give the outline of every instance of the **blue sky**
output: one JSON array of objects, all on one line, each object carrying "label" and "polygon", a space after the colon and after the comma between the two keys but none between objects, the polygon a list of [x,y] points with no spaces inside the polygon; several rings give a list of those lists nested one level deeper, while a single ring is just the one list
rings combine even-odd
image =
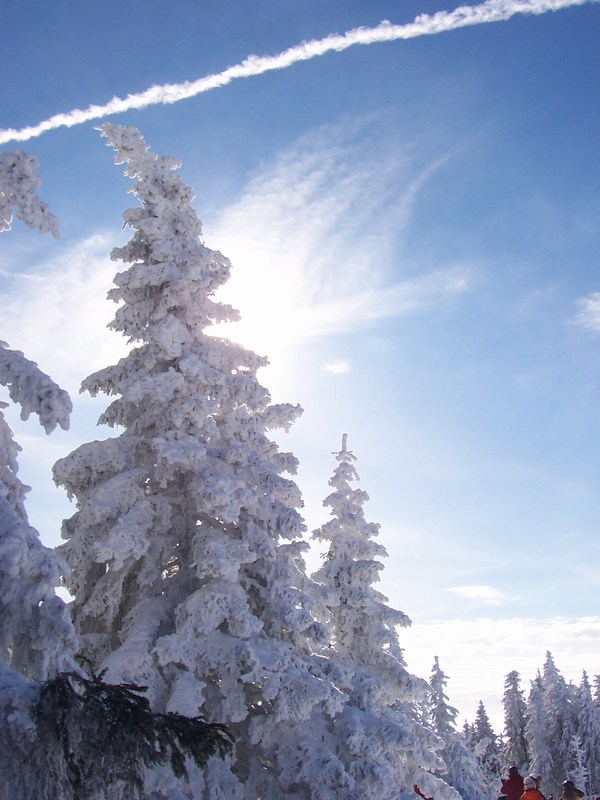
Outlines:
[{"label": "blue sky", "polygon": [[[497,724],[504,674],[521,670],[525,690],[549,648],[566,677],[600,673],[600,511],[600,404],[600,223],[599,144],[600,6],[596,3],[526,3],[536,14],[510,16],[517,2],[487,3],[484,10],[512,18],[434,33],[430,15],[455,8],[440,2],[275,0],[251,3],[234,0],[82,4],[21,2],[7,7],[0,37],[2,150],[16,146],[3,131],[33,126],[59,113],[219,74],[255,54],[259,59],[357,28],[377,28],[383,19],[403,28],[425,13],[420,37],[352,46],[243,78],[172,103],[125,110],[105,118],[139,127],[153,151],[182,158],[182,178],[195,188],[207,244],[232,258],[234,275],[223,295],[239,307],[245,322],[234,334],[273,362],[261,377],[276,399],[301,403],[306,413],[282,443],[298,455],[309,531],[327,519],[321,504],[344,431],[357,457],[362,486],[371,496],[365,516],[381,524],[381,539],[389,551],[381,588],[414,622],[401,636],[410,668],[427,677],[435,654],[448,674],[450,700],[470,719],[481,696]],[[103,329],[115,309],[104,298],[115,270],[107,253],[126,238],[120,215],[131,203],[126,181],[90,120],[26,138],[17,146],[40,157],[42,194],[61,221],[59,242],[14,225],[0,247],[1,337],[33,359],[74,394],[88,372],[112,362],[122,344]],[[10,419],[23,447],[22,478],[32,485],[29,513],[47,542],[54,542],[69,503],[49,482],[50,465],[81,442],[106,435],[93,424],[104,403],[80,398],[70,431],[45,439],[34,423]]]}]

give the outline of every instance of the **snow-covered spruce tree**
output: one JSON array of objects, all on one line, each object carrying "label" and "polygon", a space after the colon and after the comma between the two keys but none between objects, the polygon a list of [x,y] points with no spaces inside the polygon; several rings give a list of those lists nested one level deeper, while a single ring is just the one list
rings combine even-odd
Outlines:
[{"label": "snow-covered spruce tree", "polygon": [[572,738],[576,733],[576,717],[572,704],[573,694],[572,687],[568,687],[564,678],[554,663],[552,655],[548,650],[542,673],[541,683],[542,687],[542,704],[544,715],[544,722],[547,740],[552,759],[552,771],[545,777],[547,790],[551,793],[556,794],[560,792],[560,786],[573,765],[570,761],[571,745]]},{"label": "snow-covered spruce tree", "polygon": [[526,704],[523,691],[520,686],[520,677],[518,671],[512,671],[506,675],[504,686],[503,704],[504,712],[504,727],[505,743],[501,752],[503,772],[513,765],[517,766],[522,774],[528,770],[529,759],[525,734],[526,716]]},{"label": "snow-covered spruce tree", "polygon": [[543,700],[543,689],[541,676],[539,672],[532,682],[527,702],[526,715],[526,726],[525,730],[527,742],[527,747],[530,758],[529,770],[531,774],[542,776],[543,792],[547,795],[551,793],[550,782],[554,767],[553,757],[550,746],[546,724],[546,718]]},{"label": "snow-covered spruce tree", "polygon": [[501,776],[498,738],[493,730],[483,702],[479,701],[473,726],[473,738],[470,746],[474,753],[486,779],[487,793],[492,795],[496,793],[495,789]]},{"label": "snow-covered spruce tree", "polygon": [[[586,672],[584,670],[581,682],[577,690],[576,699],[577,723],[577,736],[582,755],[576,755],[576,761],[581,760],[587,772],[588,785],[576,784],[588,794],[597,796],[600,790],[600,711],[593,701],[590,683]],[[572,779],[575,780],[575,776],[571,774]]]},{"label": "snow-covered spruce tree", "polygon": [[569,748],[569,762],[570,766],[568,776],[582,792],[587,796],[590,792],[590,778],[584,743],[579,735],[577,734],[572,737]]},{"label": "snow-covered spruce tree", "polygon": [[436,752],[442,742],[419,722],[417,705],[426,696],[428,684],[408,672],[399,643],[396,626],[406,626],[411,623],[406,615],[389,607],[385,596],[373,587],[384,565],[376,558],[388,555],[385,548],[373,539],[378,535],[379,525],[365,521],[363,505],[369,498],[367,492],[352,485],[359,479],[355,467],[356,457],[347,447],[347,435],[343,434],[341,450],[336,455],[337,465],[328,483],[334,490],[322,503],[331,508],[331,519],[313,533],[313,538],[329,544],[322,566],[312,577],[323,587],[328,628],[330,632],[336,682],[348,696],[348,701],[334,723],[340,741],[337,753],[353,776],[364,800],[394,800],[400,795],[411,794],[414,783],[437,798],[457,798],[456,792],[431,773],[442,770],[443,764]]},{"label": "snow-covered spruce tree", "polygon": [[600,675],[594,675],[593,686],[593,697],[595,705],[600,708]]},{"label": "snow-covered spruce tree", "polygon": [[447,677],[439,665],[439,657],[435,657],[429,684],[430,714],[433,729],[440,737],[445,745],[441,755],[446,765],[441,777],[459,792],[463,800],[480,800],[484,798],[495,800],[497,793],[489,793],[485,777],[474,755],[469,748],[464,734],[456,729],[457,709],[449,705],[446,693]]},{"label": "snow-covered spruce tree", "polygon": [[129,243],[112,251],[112,259],[131,265],[117,275],[109,297],[120,305],[112,325],[134,344],[126,358],[84,380],[82,390],[116,396],[99,421],[121,429],[117,437],[85,444],[55,465],[55,480],[77,499],[77,512],[64,523],[61,552],[71,569],[68,587],[74,596],[73,615],[85,655],[110,683],[132,682],[146,685],[153,710],[195,715],[200,711],[208,721],[226,723],[237,740],[232,760],[211,759],[205,772],[191,771],[191,781],[175,790],[171,776],[162,772],[147,776],[148,796],[238,800],[297,798],[349,800],[358,797],[353,779],[335,755],[333,719],[345,700],[314,653],[328,637],[311,613],[303,562],[301,499],[297,485],[281,473],[295,473],[296,458],[279,450],[267,431],[288,427],[301,410],[290,405],[273,405],[255,373],[267,360],[211,333],[214,323],[235,318],[237,313],[212,297],[229,276],[229,260],[201,243],[201,223],[190,204],[194,194],[176,175],[177,161],[152,154],[137,129],[106,124],[100,129],[134,183],[132,189],[142,206],[124,212],[125,224],[135,231]]}]

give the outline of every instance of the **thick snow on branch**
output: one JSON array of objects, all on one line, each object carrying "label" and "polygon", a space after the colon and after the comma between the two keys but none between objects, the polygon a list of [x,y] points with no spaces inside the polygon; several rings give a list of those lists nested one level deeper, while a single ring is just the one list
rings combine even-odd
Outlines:
[{"label": "thick snow on branch", "polygon": [[42,545],[36,530],[20,517],[4,497],[0,496],[0,660],[30,678],[43,679],[60,671],[76,667],[72,655],[78,646],[66,604],[55,595],[55,588],[59,583],[60,575],[66,568],[54,551]]},{"label": "thick snow on branch", "polygon": [[59,238],[58,220],[49,210],[47,204],[41,201],[36,193],[41,183],[38,175],[39,163],[35,156],[25,153],[16,148],[10,152],[0,153],[0,231],[10,230],[13,214],[28,226],[37,229],[42,233],[50,232],[54,238]]},{"label": "thick snow on branch", "polygon": [[7,386],[11,400],[21,406],[21,418],[26,421],[32,412],[38,415],[40,423],[48,434],[58,425],[66,431],[69,427],[69,420],[72,409],[72,402],[67,392],[59,387],[50,377],[40,370],[36,363],[27,359],[22,352],[10,350],[5,342],[0,341],[0,384]]},{"label": "thick snow on branch", "polygon": [[[52,550],[42,545],[37,531],[28,524],[24,500],[29,488],[19,481],[17,456],[21,448],[14,440],[11,430],[0,411],[0,659],[29,678],[43,679],[58,671],[75,667],[72,655],[78,645],[66,604],[54,594],[66,567]],[[68,430],[72,405],[69,395],[19,351],[10,350],[5,342],[0,342],[0,384],[7,387],[10,399],[21,406],[21,418],[25,420],[34,412],[47,434],[59,426]],[[37,158],[17,150],[0,155],[0,231],[9,230],[14,207],[16,216],[29,226],[58,236],[57,220],[36,195],[39,184]],[[8,404],[0,402],[0,409]]]}]

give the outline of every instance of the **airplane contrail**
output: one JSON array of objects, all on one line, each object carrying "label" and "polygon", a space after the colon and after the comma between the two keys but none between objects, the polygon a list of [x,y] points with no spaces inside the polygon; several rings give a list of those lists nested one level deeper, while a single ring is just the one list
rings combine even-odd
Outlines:
[{"label": "airplane contrail", "polygon": [[55,115],[35,125],[17,129],[0,129],[0,144],[16,141],[25,141],[60,127],[69,127],[115,114],[159,104],[171,104],[226,85],[235,80],[285,68],[302,61],[306,61],[332,51],[340,52],[355,45],[365,45],[438,34],[464,27],[507,20],[517,14],[539,15],[569,7],[582,5],[599,0],[487,0],[479,5],[458,7],[454,10],[420,15],[411,23],[398,25],[385,21],[374,27],[352,29],[343,34],[332,34],[321,39],[304,42],[273,56],[250,55],[243,61],[220,72],[192,81],[154,86],[138,94],[131,94],[124,98],[114,98],[104,105],[94,105]]}]

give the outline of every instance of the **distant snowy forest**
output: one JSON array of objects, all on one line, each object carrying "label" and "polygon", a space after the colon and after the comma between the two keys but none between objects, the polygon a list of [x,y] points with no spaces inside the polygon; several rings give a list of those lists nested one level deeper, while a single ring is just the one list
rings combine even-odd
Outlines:
[{"label": "distant snowy forest", "polygon": [[[327,548],[318,571],[308,576],[303,555],[309,547],[294,454],[281,451],[269,432],[288,429],[303,410],[295,404],[275,404],[256,376],[266,359],[217,334],[217,323],[235,320],[238,312],[214,298],[231,273],[228,259],[205,246],[190,187],[179,179],[176,158],[154,156],[137,129],[103,124],[100,129],[129,178],[139,204],[122,215],[133,237],[110,257],[124,264],[107,296],[119,305],[110,327],[124,335],[131,349],[123,359],[83,379],[82,390],[110,398],[99,422],[115,430],[108,438],[83,444],[54,464],[53,478],[75,502],[75,513],[62,524],[63,543],[55,550],[45,547],[26,516],[26,487],[18,477],[18,445],[0,412],[0,800],[282,800],[396,800],[415,796],[415,787],[437,800],[496,800],[509,765],[542,776],[542,791],[558,795],[567,776],[589,794],[600,793],[600,676],[577,687],[566,684],[549,653],[526,698],[516,671],[507,675],[504,694],[505,731],[497,737],[481,703],[473,723],[457,729],[457,712],[445,696],[446,677],[436,658],[429,681],[407,671],[398,631],[411,621],[375,589],[387,551],[377,541],[379,526],[366,520],[363,508],[369,495],[357,486],[356,458],[344,433],[331,471],[328,521],[310,535]],[[70,397],[20,351],[0,342],[0,381],[25,418],[35,413],[46,433],[69,426]],[[36,157],[15,150],[0,154],[0,230],[9,231],[14,216],[29,226],[58,237],[58,222],[37,194],[40,183]],[[67,603],[55,593],[63,585],[74,599]]]}]

